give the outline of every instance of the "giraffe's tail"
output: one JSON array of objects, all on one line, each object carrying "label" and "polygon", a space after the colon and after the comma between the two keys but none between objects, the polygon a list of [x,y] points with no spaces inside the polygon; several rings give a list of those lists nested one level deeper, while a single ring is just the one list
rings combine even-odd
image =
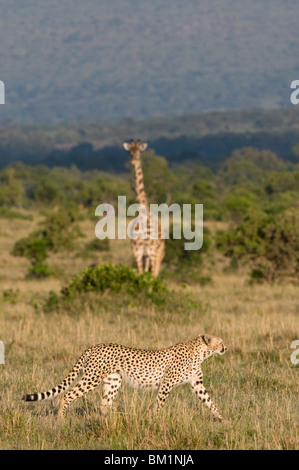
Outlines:
[{"label": "giraffe's tail", "polygon": [[74,366],[72,370],[62,382],[58,385],[50,390],[44,392],[29,394],[25,394],[22,396],[22,400],[27,401],[39,401],[47,399],[51,399],[57,396],[67,390],[77,377],[82,369],[84,365],[86,354],[84,353],[77,362]]}]

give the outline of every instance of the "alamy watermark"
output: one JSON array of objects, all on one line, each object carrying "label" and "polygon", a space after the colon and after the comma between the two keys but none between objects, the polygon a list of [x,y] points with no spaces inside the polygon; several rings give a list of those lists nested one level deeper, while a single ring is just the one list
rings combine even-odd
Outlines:
[{"label": "alamy watermark", "polygon": [[0,341],[0,365],[3,364],[5,364],[5,347],[3,341]]},{"label": "alamy watermark", "polygon": [[[95,211],[96,216],[102,217],[97,223],[95,229],[95,234],[98,239],[102,240],[106,238],[113,239],[126,239],[127,236],[133,240],[137,238],[154,240],[159,238],[159,225],[161,228],[161,238],[166,239],[170,239],[170,225],[172,225],[172,238],[189,240],[184,243],[184,250],[199,250],[203,244],[203,204],[195,204],[192,212],[192,204],[183,204],[181,209],[180,205],[175,203],[169,206],[165,203],[159,204],[150,204],[149,213],[145,205],[135,203],[126,208],[126,196],[118,196],[117,225],[116,222],[116,215],[114,207],[108,203],[98,205]],[[134,217],[134,220],[127,221],[127,217]],[[150,231],[147,230],[150,225]]]},{"label": "alamy watermark", "polygon": [[4,82],[0,80],[0,104],[5,104],[5,87]]},{"label": "alamy watermark", "polygon": [[291,363],[295,365],[299,364],[299,340],[294,340],[291,344],[291,349],[295,349],[295,350],[291,355],[290,360],[291,358]]},{"label": "alamy watermark", "polygon": [[292,92],[290,98],[291,103],[295,105],[299,104],[299,80],[294,80],[293,82],[292,80],[290,87],[291,89],[295,89],[296,90]]}]

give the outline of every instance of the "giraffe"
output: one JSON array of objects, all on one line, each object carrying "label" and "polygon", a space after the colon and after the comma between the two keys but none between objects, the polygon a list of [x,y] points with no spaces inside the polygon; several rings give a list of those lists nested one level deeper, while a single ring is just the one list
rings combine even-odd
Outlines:
[{"label": "giraffe", "polygon": [[[130,153],[131,157],[131,162],[135,170],[135,187],[137,202],[145,208],[145,212],[140,211],[140,215],[139,218],[141,226],[142,224],[142,217],[146,217],[146,224],[142,225],[146,228],[146,232],[142,233],[136,232],[139,228],[139,224],[135,226],[134,239],[131,241],[133,254],[137,264],[138,273],[140,274],[150,270],[153,275],[157,276],[160,270],[160,266],[164,256],[165,248],[165,239],[162,238],[160,222],[157,228],[153,226],[153,219],[151,224],[150,209],[148,204],[147,197],[144,185],[143,174],[141,160],[141,154],[147,147],[147,143],[142,143],[138,139],[135,143],[133,139],[129,143],[125,142],[123,143],[124,149]],[[151,235],[156,228],[157,230],[158,237],[154,239]]]}]

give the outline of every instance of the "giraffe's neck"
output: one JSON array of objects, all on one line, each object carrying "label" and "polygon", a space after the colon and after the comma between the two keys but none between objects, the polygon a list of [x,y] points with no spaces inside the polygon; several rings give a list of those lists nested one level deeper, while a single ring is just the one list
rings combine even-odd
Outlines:
[{"label": "giraffe's neck", "polygon": [[138,203],[144,205],[148,210],[148,205],[146,193],[144,184],[143,175],[141,164],[142,163],[138,163],[136,164],[135,165],[135,186],[137,201]]}]

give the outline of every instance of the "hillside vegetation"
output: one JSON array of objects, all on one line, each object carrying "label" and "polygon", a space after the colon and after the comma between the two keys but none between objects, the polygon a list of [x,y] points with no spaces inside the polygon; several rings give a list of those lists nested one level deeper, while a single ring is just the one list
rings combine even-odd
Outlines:
[{"label": "hillside vegetation", "polygon": [[294,106],[289,108],[272,110],[258,109],[241,110],[230,112],[215,112],[196,115],[184,115],[179,117],[136,119],[129,118],[116,121],[102,120],[69,125],[43,126],[9,126],[0,128],[0,169],[12,161],[21,161],[31,164],[43,164],[51,167],[75,165],[82,170],[96,169],[113,172],[127,172],[127,156],[122,147],[122,142],[132,138],[139,138],[148,142],[150,147],[159,155],[166,157],[170,165],[181,164],[199,163],[214,169],[219,167],[223,161],[229,157],[233,151],[243,147],[254,147],[260,150],[270,150],[283,159],[297,161],[298,153],[295,149],[299,142],[299,110]]},{"label": "hillside vegetation", "polygon": [[171,5],[160,0],[145,2],[137,0],[101,0],[68,0],[34,1],[12,0],[6,6],[0,20],[1,63],[0,78],[6,84],[6,105],[1,108],[1,123],[15,122],[21,124],[76,122],[88,119],[113,119],[127,116],[134,117],[160,116],[202,112],[214,110],[264,107],[269,108],[286,107],[290,102],[290,83],[298,78],[297,52],[298,6],[295,0],[250,0],[200,0],[172,0]]}]

